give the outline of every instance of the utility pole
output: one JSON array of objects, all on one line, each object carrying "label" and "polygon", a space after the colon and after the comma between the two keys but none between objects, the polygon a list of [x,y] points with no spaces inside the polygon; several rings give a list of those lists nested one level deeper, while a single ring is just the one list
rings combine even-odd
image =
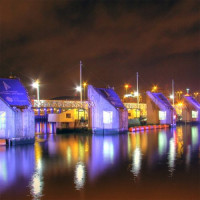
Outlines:
[{"label": "utility pole", "polygon": [[81,106],[82,108],[82,61],[80,61],[80,96]]},{"label": "utility pole", "polygon": [[173,113],[172,111],[173,117],[172,115],[173,119],[172,117],[172,123],[174,127],[174,97],[175,99],[174,92],[174,80],[172,78],[172,95],[173,99],[172,97],[173,103]]},{"label": "utility pole", "polygon": [[138,114],[139,108],[139,92],[138,79],[139,75],[138,77],[138,72],[136,73],[137,85],[137,108],[136,117],[138,117],[137,112]]}]

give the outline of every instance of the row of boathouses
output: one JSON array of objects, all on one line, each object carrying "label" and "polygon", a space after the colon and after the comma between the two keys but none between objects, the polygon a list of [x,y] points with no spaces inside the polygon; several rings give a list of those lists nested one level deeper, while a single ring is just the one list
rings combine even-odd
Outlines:
[{"label": "row of boathouses", "polygon": [[[22,84],[19,79],[1,79],[0,80],[0,139],[5,138],[13,143],[33,142],[35,133],[35,118],[34,113],[28,93],[26,89]],[[87,114],[87,129],[96,134],[104,134],[129,131],[128,130],[129,111],[116,93],[112,88],[97,88],[89,84],[88,89],[88,101],[93,103],[88,107]],[[176,111],[165,96],[161,93],[157,93],[147,92],[147,99],[146,103],[147,109],[147,124],[173,124],[176,120]],[[183,121],[188,122],[200,122],[200,105],[192,96],[186,95],[184,98],[184,106],[182,113]],[[75,129],[75,121],[73,112],[68,110],[64,112],[55,114],[56,113],[48,114],[49,122],[54,122],[58,124],[58,127],[62,128],[63,124],[68,125],[66,128]]]}]

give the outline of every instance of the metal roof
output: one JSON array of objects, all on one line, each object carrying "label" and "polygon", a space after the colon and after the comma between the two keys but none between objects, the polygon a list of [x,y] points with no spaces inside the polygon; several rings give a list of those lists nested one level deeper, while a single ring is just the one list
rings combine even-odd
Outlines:
[{"label": "metal roof", "polygon": [[27,106],[31,105],[29,99],[27,92],[25,88],[22,84],[19,79],[12,79],[0,78],[0,96],[5,102],[11,106]]},{"label": "metal roof", "polygon": [[109,88],[96,88],[94,87],[95,90],[108,101],[115,107],[118,108],[122,108],[124,109],[125,107],[123,103],[121,101],[119,97],[113,89]]}]

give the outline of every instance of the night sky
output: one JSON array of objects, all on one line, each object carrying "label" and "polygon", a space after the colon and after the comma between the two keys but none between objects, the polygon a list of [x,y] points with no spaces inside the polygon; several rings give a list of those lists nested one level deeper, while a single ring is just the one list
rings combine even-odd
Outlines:
[{"label": "night sky", "polygon": [[136,72],[139,72],[139,82],[141,90],[149,90],[153,84],[157,84],[162,88],[171,88],[171,80],[175,79],[175,90],[184,89],[188,87],[193,91],[199,91],[200,87],[200,0],[134,0],[130,1],[126,0],[121,1],[113,0],[102,1],[86,0],[54,0],[0,0],[0,77],[7,77],[12,73],[20,78],[27,87],[32,95],[35,91],[29,87],[33,79],[39,78],[41,82],[41,98],[49,98],[57,96],[74,95],[74,89],[79,83],[79,63],[81,59],[83,63],[83,79],[97,87],[114,86],[117,92],[121,95],[124,90],[124,83],[130,83],[136,89]]}]

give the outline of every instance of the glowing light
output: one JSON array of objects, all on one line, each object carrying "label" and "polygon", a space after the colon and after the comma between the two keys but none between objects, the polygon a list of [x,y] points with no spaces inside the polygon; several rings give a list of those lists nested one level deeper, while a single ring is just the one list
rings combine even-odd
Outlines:
[{"label": "glowing light", "polygon": [[159,120],[166,120],[166,111],[159,111]]},{"label": "glowing light", "polygon": [[181,102],[180,101],[177,105],[177,106],[182,107],[183,107],[184,104]]},{"label": "glowing light", "polygon": [[83,187],[85,183],[85,167],[83,163],[82,162],[78,162],[76,166],[75,173],[75,180],[74,180],[76,187],[77,190],[80,190],[82,187],[83,189]]},{"label": "glowing light", "polygon": [[128,89],[130,87],[128,86],[130,85],[126,84],[124,85],[125,89]]},{"label": "glowing light", "polygon": [[154,85],[152,88],[152,92],[156,92],[158,88],[157,85]]},{"label": "glowing light", "polygon": [[174,99],[174,95],[170,95],[170,99]]},{"label": "glowing light", "polygon": [[193,111],[192,109],[192,117],[193,119],[197,119],[198,117],[198,111]]},{"label": "glowing light", "polygon": [[83,87],[86,87],[87,85],[87,83],[85,81],[83,84]]},{"label": "glowing light", "polygon": [[37,81],[33,82],[32,87],[35,88],[39,88],[39,80],[35,80]]},{"label": "glowing light", "polygon": [[77,86],[76,89],[76,91],[81,92],[82,88],[81,86]]},{"label": "glowing light", "polygon": [[111,124],[112,123],[112,119],[113,113],[112,111],[103,111],[103,123],[106,124]]},{"label": "glowing light", "polygon": [[134,91],[134,95],[135,97],[139,96],[139,93],[136,91]]}]

